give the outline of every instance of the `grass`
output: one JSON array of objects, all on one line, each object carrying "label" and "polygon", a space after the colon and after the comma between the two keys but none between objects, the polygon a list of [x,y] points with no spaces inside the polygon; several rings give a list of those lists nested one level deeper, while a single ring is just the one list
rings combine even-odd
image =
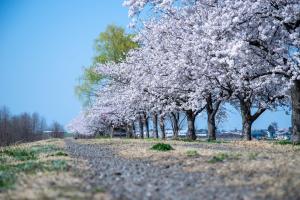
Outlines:
[{"label": "grass", "polygon": [[35,153],[39,154],[42,153],[46,153],[60,150],[61,149],[54,145],[33,145],[30,149]]},{"label": "grass", "polygon": [[229,141],[219,140],[214,140],[208,139],[203,142],[205,142],[218,144],[225,143],[229,143]]},{"label": "grass", "polygon": [[46,154],[52,156],[68,156],[68,154],[62,151],[54,152],[60,149],[54,145],[34,145],[30,147],[23,146],[9,147],[3,148],[0,152],[0,191],[6,190],[14,187],[15,183],[16,183],[18,174],[22,173],[29,174],[35,174],[39,172],[64,171],[69,169],[67,162],[64,160],[59,159],[51,160],[44,160],[40,161],[39,158],[40,154]]},{"label": "grass", "polygon": [[151,150],[162,151],[167,151],[174,150],[174,148],[169,144],[162,143],[158,143],[154,145],[151,147]]},{"label": "grass", "polygon": [[216,155],[211,158],[208,162],[211,163],[224,162],[226,160],[235,160],[239,159],[240,155],[241,154],[234,154],[224,153],[220,153]]},{"label": "grass", "polygon": [[96,187],[92,189],[92,192],[95,193],[104,193],[105,191],[106,190],[101,187]]},{"label": "grass", "polygon": [[248,154],[248,158],[251,160],[255,160],[259,154],[260,153],[254,152],[252,152]]},{"label": "grass", "polygon": [[0,193],[3,189],[4,190],[11,188],[11,186],[15,183],[16,179],[15,175],[13,173],[5,171],[1,171],[0,169]]},{"label": "grass", "polygon": [[52,156],[68,156],[68,154],[64,152],[60,151],[58,152],[57,152],[53,154],[50,155]]},{"label": "grass", "polygon": [[187,149],[186,154],[188,157],[192,157],[199,156],[199,153],[195,150],[188,150]]},{"label": "grass", "polygon": [[275,144],[282,145],[293,145],[293,142],[289,140],[279,140],[281,141],[276,141]]},{"label": "grass", "polygon": [[155,138],[144,138],[145,141],[150,141],[148,142],[155,141],[153,142],[161,141],[161,139]]},{"label": "grass", "polygon": [[36,155],[33,151],[29,149],[17,148],[7,148],[0,152],[1,155],[5,154],[16,159],[17,160],[23,161],[30,160],[35,160],[37,159]]}]

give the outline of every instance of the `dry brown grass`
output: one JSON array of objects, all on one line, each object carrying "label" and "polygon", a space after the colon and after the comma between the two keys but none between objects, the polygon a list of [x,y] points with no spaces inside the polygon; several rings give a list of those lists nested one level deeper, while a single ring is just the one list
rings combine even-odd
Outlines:
[{"label": "dry brown grass", "polygon": [[[263,141],[253,141],[249,142],[243,141],[237,141],[226,143],[216,143],[194,142],[190,143],[181,141],[163,141],[166,143],[171,144],[174,150],[166,152],[161,152],[150,150],[151,146],[162,141],[133,140],[127,139],[123,140],[119,139],[99,139],[97,140],[80,140],[79,143],[91,144],[110,145],[122,157],[130,159],[145,159],[149,160],[155,165],[171,165],[180,164],[183,171],[188,172],[210,173],[213,176],[217,176],[223,179],[222,183],[211,181],[204,184],[217,185],[221,184],[230,187],[249,187],[256,188],[257,191],[251,199],[257,197],[271,199],[293,199],[294,196],[300,196],[300,146],[284,145],[280,145]],[[187,156],[187,151],[197,151],[197,156]]]}]

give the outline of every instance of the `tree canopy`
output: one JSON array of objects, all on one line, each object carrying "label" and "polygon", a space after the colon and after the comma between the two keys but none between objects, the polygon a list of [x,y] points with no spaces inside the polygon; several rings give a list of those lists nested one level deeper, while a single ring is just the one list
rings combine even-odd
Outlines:
[{"label": "tree canopy", "polygon": [[95,39],[94,46],[96,54],[93,59],[93,63],[91,66],[84,68],[83,75],[79,78],[80,84],[76,86],[75,91],[79,98],[83,100],[84,104],[89,104],[92,97],[95,89],[104,77],[103,75],[95,72],[95,67],[98,65],[105,64],[111,62],[118,63],[125,59],[126,55],[130,50],[138,47],[138,44],[132,40],[135,35],[126,33],[124,28],[114,25],[108,25],[105,31],[99,34],[99,36]]}]

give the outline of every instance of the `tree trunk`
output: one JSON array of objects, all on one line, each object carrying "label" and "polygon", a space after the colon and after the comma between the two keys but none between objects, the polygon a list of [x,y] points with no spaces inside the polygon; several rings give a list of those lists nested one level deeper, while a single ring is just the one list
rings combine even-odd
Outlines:
[{"label": "tree trunk", "polygon": [[143,113],[143,119],[144,125],[146,129],[146,137],[149,138],[150,138],[149,129],[149,123],[147,118],[147,114],[145,113]]},{"label": "tree trunk", "polygon": [[244,99],[240,99],[240,103],[242,119],[242,126],[244,138],[249,141],[252,140],[251,130],[253,122],[265,111],[266,111],[266,108],[262,107],[258,108],[256,112],[252,115],[251,113],[251,109],[252,103],[248,100],[249,101],[244,101]]},{"label": "tree trunk", "polygon": [[159,138],[158,129],[158,117],[156,113],[153,113],[153,130],[154,136],[155,138]]},{"label": "tree trunk", "polygon": [[133,129],[132,125],[128,124],[127,123],[127,127],[125,128],[127,128],[127,132],[126,137],[128,138],[132,138],[133,134]]},{"label": "tree trunk", "polygon": [[112,124],[111,126],[110,137],[112,138],[114,134],[114,128]]},{"label": "tree trunk", "polygon": [[252,119],[251,112],[251,103],[248,101],[246,102],[245,103],[243,99],[241,100],[240,101],[241,112],[242,118],[242,132],[245,139],[249,141],[252,140],[251,130],[253,121]]},{"label": "tree trunk", "polygon": [[194,126],[195,119],[194,112],[191,110],[187,110],[186,112],[188,127],[188,132],[187,134],[189,139],[194,140],[196,140],[197,137],[195,131],[195,124]]},{"label": "tree trunk", "polygon": [[144,136],[144,129],[142,117],[140,114],[139,118],[139,122],[140,134],[140,138],[142,138],[143,140]]},{"label": "tree trunk", "polygon": [[164,118],[163,116],[160,116],[160,121],[159,121],[161,133],[162,135],[162,139],[165,139],[166,137],[165,129]]},{"label": "tree trunk", "polygon": [[206,100],[207,106],[206,104],[207,116],[208,133],[208,136],[209,140],[216,140],[216,131],[215,118],[216,110],[215,112],[213,105],[212,98],[213,97],[209,96],[208,97]]},{"label": "tree trunk", "polygon": [[294,81],[294,84],[291,90],[292,109],[292,142],[295,144],[300,144],[300,80],[296,80],[298,81]]},{"label": "tree trunk", "polygon": [[172,112],[171,115],[173,123],[173,133],[174,139],[177,139],[178,138],[179,130],[179,117],[180,117],[179,113],[176,113]]},{"label": "tree trunk", "polygon": [[133,132],[133,136],[136,137],[136,130],[134,121],[132,121],[132,124],[131,124]]}]

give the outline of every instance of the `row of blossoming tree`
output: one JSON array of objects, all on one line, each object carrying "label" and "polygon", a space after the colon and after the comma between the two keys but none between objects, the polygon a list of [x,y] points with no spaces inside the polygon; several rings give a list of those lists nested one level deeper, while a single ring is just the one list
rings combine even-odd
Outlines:
[{"label": "row of blossoming tree", "polygon": [[[125,60],[117,63],[112,62],[95,66],[95,72],[105,77],[95,93],[93,103],[70,124],[71,131],[85,134],[105,130],[109,127],[127,127],[128,133],[131,137],[134,121],[138,121],[141,137],[144,137],[144,123],[149,137],[149,130],[146,119],[151,116],[153,123],[154,136],[158,138],[158,125],[164,135],[164,118],[168,115],[173,116],[176,123],[176,113],[185,113],[188,124],[187,136],[191,139],[196,139],[195,126],[195,117],[202,112],[206,112],[209,139],[216,140],[216,120],[224,116],[224,104],[229,102],[240,110],[242,121],[242,132],[247,140],[251,140],[251,126],[266,110],[284,106],[290,106],[292,111],[292,118],[293,142],[300,142],[300,58],[299,54],[300,44],[300,0],[157,0],[125,0],[123,4],[129,8],[129,15],[132,19],[131,26],[136,26],[135,30],[139,30],[134,39],[139,44],[139,48],[135,48],[128,53]],[[147,9],[147,18],[143,18],[144,13]]]}]

